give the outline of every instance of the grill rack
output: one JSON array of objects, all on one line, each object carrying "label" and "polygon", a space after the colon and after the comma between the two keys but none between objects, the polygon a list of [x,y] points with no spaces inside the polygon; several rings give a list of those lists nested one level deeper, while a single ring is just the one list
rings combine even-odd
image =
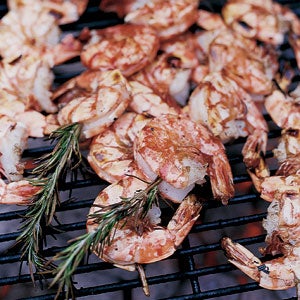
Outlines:
[{"label": "grill rack", "polygon": [[[244,297],[256,299],[262,296],[266,299],[283,299],[290,300],[295,299],[295,289],[291,289],[285,292],[262,290],[257,283],[250,280],[227,261],[220,246],[220,237],[227,235],[244,245],[250,246],[255,253],[260,245],[264,245],[265,235],[261,228],[261,221],[266,215],[267,205],[251,187],[251,181],[244,168],[240,151],[245,139],[241,138],[226,147],[230,163],[233,169],[234,182],[238,192],[225,208],[219,202],[211,200],[205,203],[200,219],[175,254],[161,262],[155,263],[145,267],[148,282],[150,289],[150,299],[240,299]],[[64,222],[46,230],[47,242],[43,254],[49,258],[64,248],[70,238],[78,236],[85,232],[86,220],[86,215],[96,196],[108,184],[89,171],[89,173],[73,174],[71,179],[60,184],[61,199],[73,199],[73,201],[64,200],[57,209],[58,219]],[[24,265],[19,276],[20,252],[9,249],[19,234],[18,229],[24,210],[21,206],[4,207],[0,206],[0,229],[8,225],[11,231],[0,233],[0,270],[0,288],[20,289],[20,293],[10,294],[5,299],[37,299],[41,300],[54,299],[55,291],[45,288],[34,288],[28,271]],[[140,281],[137,274],[117,269],[110,264],[103,262],[92,255],[89,262],[84,263],[78,267],[75,277],[77,290],[75,294],[77,298],[94,299],[143,299]],[[94,28],[102,28],[123,22],[112,13],[102,13],[98,7],[99,1],[92,0],[80,20],[72,24],[62,26],[63,32],[77,33],[85,27]],[[55,68],[55,85],[59,85],[83,70],[78,60],[74,59],[67,63]],[[53,146],[41,139],[30,139],[29,148],[22,154],[25,159],[29,157],[37,158],[51,150]],[[272,157],[272,146],[280,135],[280,130],[271,120],[267,114],[266,119],[270,128],[269,139],[271,144],[267,152],[267,162],[276,167]],[[281,61],[289,60],[296,69],[296,62],[290,47],[285,44],[281,47]],[[207,1],[203,0],[200,6],[209,10],[218,12],[225,1]],[[110,282],[94,284],[95,277],[118,272],[122,275],[114,275]],[[300,4],[291,0],[278,2],[289,6],[300,16]],[[257,234],[246,234],[249,224],[259,229]],[[7,11],[6,5],[0,5],[1,18]],[[177,265],[172,271],[164,272],[168,265]],[[214,264],[209,263],[204,259],[211,257],[213,252]],[[296,70],[295,82],[299,80],[299,71]],[[8,276],[4,269],[14,269]],[[215,281],[213,285],[206,284],[211,280]],[[231,216],[234,209],[237,213]],[[56,240],[50,237],[55,234]],[[23,291],[31,289],[27,294]],[[167,287],[173,287],[174,292]],[[220,283],[224,280],[224,286]],[[36,275],[37,280],[41,279]],[[89,278],[90,282],[84,279]]]}]

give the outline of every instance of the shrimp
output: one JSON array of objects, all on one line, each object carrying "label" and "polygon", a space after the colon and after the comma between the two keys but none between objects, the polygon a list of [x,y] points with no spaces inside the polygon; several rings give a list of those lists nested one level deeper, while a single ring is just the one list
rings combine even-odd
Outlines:
[{"label": "shrimp", "polygon": [[230,262],[254,280],[258,282],[261,287],[272,290],[285,290],[295,286],[299,285],[300,273],[299,275],[300,265],[300,247],[299,243],[293,247],[287,255],[264,262],[252,254],[248,249],[237,243],[232,242],[231,238],[222,238],[222,246],[225,250]]},{"label": "shrimp", "polygon": [[55,104],[51,100],[51,94],[50,90],[54,77],[54,75],[48,61],[40,59],[38,53],[33,53],[30,55],[24,55],[13,62],[9,62],[2,61],[0,64],[0,91],[1,99],[4,99],[9,102],[17,101],[22,101],[25,105],[26,109],[33,109],[39,111],[44,111],[50,113],[56,112],[57,108]]},{"label": "shrimp", "polygon": [[[44,8],[36,1],[32,1],[31,5],[27,5],[16,10],[11,10],[0,20],[0,53],[1,57],[11,62],[22,55],[30,53],[30,52],[33,47],[37,48],[52,47],[58,43],[61,32],[54,17],[49,14],[48,10]],[[43,24],[43,26],[36,26],[36,24]]]},{"label": "shrimp", "polygon": [[300,110],[299,101],[300,97],[292,97],[288,95],[284,95],[280,90],[274,90],[265,100],[265,106],[267,111],[270,115],[273,120],[279,127],[287,129],[300,129]]},{"label": "shrimp", "polygon": [[173,56],[167,53],[163,53],[158,55],[154,61],[139,72],[130,77],[130,80],[138,81],[154,90],[160,96],[171,106],[176,106],[176,101],[178,106],[184,106],[188,98],[190,92],[191,86],[190,80],[191,76],[191,69],[183,68],[181,58]]},{"label": "shrimp", "polygon": [[196,24],[205,30],[208,31],[218,30],[219,29],[226,28],[226,24],[225,24],[223,19],[221,15],[216,13],[212,13],[212,12],[201,9],[199,9],[198,12],[198,16],[196,22]]},{"label": "shrimp", "polygon": [[268,127],[262,115],[249,95],[242,88],[238,86],[236,82],[229,78],[224,70],[223,71],[211,73],[204,78],[202,82],[195,88],[190,97],[188,102],[190,118],[195,122],[199,122],[207,126],[211,130],[213,134],[221,139],[224,144],[240,137],[248,137],[242,151],[244,157],[244,161],[248,167],[254,168],[258,165],[258,160],[261,152],[266,153]]},{"label": "shrimp", "polygon": [[266,95],[272,92],[273,85],[272,81],[278,69],[278,63],[276,51],[271,46],[267,47],[257,46],[254,40],[247,39],[240,37],[228,30],[221,30],[209,45],[209,52],[208,56],[210,72],[219,71],[225,69],[229,77],[234,80],[249,93],[252,94]]},{"label": "shrimp", "polygon": [[159,40],[157,34],[150,26],[129,24],[122,24],[98,30],[90,30],[85,29],[81,34],[82,37],[88,35],[88,41],[84,46],[80,56],[81,57],[81,61],[88,69],[106,70],[119,69],[124,76],[129,76],[140,70],[153,61],[157,53],[159,46]]},{"label": "shrimp", "polygon": [[9,10],[16,10],[20,9],[34,5],[38,5],[48,10],[48,13],[55,17],[59,25],[70,23],[72,23],[78,20],[85,10],[88,4],[88,0],[33,0],[8,0],[7,3]]},{"label": "shrimp", "polygon": [[261,197],[266,200],[271,202],[268,208],[267,218],[263,220],[263,226],[267,232],[266,240],[267,246],[259,250],[262,254],[281,255],[281,257],[269,260],[263,263],[249,251],[241,245],[234,243],[228,238],[223,238],[221,243],[226,252],[230,262],[236,266],[257,282],[263,287],[268,289],[277,290],[287,289],[294,286],[299,285],[300,273],[300,239],[300,175],[294,175],[292,176],[274,176],[265,178],[261,185]]},{"label": "shrimp", "polygon": [[160,39],[163,40],[169,39],[186,31],[187,31],[192,24],[195,23],[197,16],[197,12],[199,1],[197,0],[187,0],[181,1],[173,0],[169,1],[157,0],[150,0],[144,5],[130,12],[125,16],[124,21],[127,23],[136,24],[140,24],[149,25],[155,29]]},{"label": "shrimp", "polygon": [[58,113],[57,119],[60,125],[64,125],[78,122],[82,124],[82,138],[87,139],[99,134],[109,127],[119,116],[121,116],[127,107],[131,99],[131,94],[128,82],[118,69],[110,71],[103,72],[97,86],[87,94],[82,95],[75,98],[62,107]]},{"label": "shrimp", "polygon": [[282,128],[281,135],[278,145],[273,151],[274,155],[277,159],[280,165],[277,171],[277,175],[290,175],[299,172],[300,166],[299,158],[300,150],[300,118],[299,95],[298,97],[299,87],[294,92],[289,95],[284,95],[280,90],[274,90],[272,94],[265,98],[265,106],[267,111],[275,123]]},{"label": "shrimp", "polygon": [[139,167],[146,176],[153,181],[158,175],[163,181],[159,186],[160,192],[167,198],[175,202],[180,202],[196,184],[203,184],[205,175],[209,175],[214,198],[220,199],[225,205],[229,198],[233,196],[234,190],[231,169],[223,145],[220,140],[216,137],[204,126],[191,121],[189,118],[182,115],[162,115],[162,116],[154,118],[144,126],[134,141],[134,157]]},{"label": "shrimp", "polygon": [[[143,220],[138,220],[134,217],[125,219],[124,221],[120,221],[118,225],[114,228],[114,233],[110,243],[103,246],[103,250],[100,254],[96,247],[96,254],[105,261],[112,263],[116,266],[131,271],[135,270],[137,264],[147,264],[162,260],[173,254],[188,234],[199,215],[202,205],[194,195],[189,195],[180,204],[166,227],[159,225],[160,221],[160,210],[158,206],[153,206]],[[139,180],[131,177],[111,185],[106,188],[99,194],[90,210],[90,214],[94,213],[97,209],[96,205],[106,206],[110,204],[120,202],[123,197],[131,197],[135,191],[145,189],[145,184]],[[87,228],[88,232],[94,231],[97,227],[92,218],[87,220]]]},{"label": "shrimp", "polygon": [[133,112],[126,112],[118,118],[110,127],[101,134],[94,137],[89,147],[89,152],[87,158],[90,165],[99,177],[111,183],[117,182],[128,175],[133,175],[141,179],[148,180],[138,168],[134,159],[132,148],[133,148],[133,141],[139,130],[150,120],[143,115],[139,115]]},{"label": "shrimp", "polygon": [[32,185],[29,181],[25,180],[21,180],[16,182],[4,183],[6,182],[1,179],[0,180],[0,204],[8,204],[27,205],[29,204],[31,199],[40,192],[41,188],[42,187]]},{"label": "shrimp", "polygon": [[264,42],[276,45],[282,44],[284,39],[284,35],[288,28],[287,24],[280,19],[278,14],[275,11],[272,1],[270,0],[264,2],[244,0],[229,0],[224,6],[222,10],[222,15],[226,24],[235,31],[248,38],[254,38]]},{"label": "shrimp", "polygon": [[3,115],[0,118],[0,140],[2,141],[0,144],[0,172],[10,181],[14,181],[21,180],[24,169],[24,165],[20,162],[22,154],[27,145],[28,136],[28,132],[26,127],[22,122],[17,122],[13,119],[7,116]]},{"label": "shrimp", "polygon": [[173,105],[170,102],[170,105],[149,87],[137,81],[129,81],[130,87],[131,87],[132,99],[129,105],[129,109],[137,113],[155,117],[164,114],[176,114],[180,113],[181,109],[177,105]]}]

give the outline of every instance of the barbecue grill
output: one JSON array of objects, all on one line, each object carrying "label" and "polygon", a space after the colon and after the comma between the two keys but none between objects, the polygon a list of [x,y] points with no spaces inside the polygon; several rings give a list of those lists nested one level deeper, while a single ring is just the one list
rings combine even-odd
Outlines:
[{"label": "barbecue grill", "polygon": [[[211,199],[205,203],[199,219],[186,239],[174,255],[162,261],[145,266],[145,270],[151,294],[147,299],[262,299],[296,299],[295,288],[284,291],[271,291],[263,289],[228,262],[220,246],[220,239],[224,236],[228,236],[249,248],[255,254],[259,256],[258,248],[264,245],[265,234],[260,223],[265,216],[268,204],[253,190],[251,182],[242,162],[241,149],[245,139],[240,138],[226,148],[233,172],[236,191],[235,197],[229,201],[228,207]],[[87,213],[96,196],[107,184],[96,176],[91,170],[83,169],[66,177],[66,181],[60,183],[61,204],[57,209],[57,224],[46,230],[46,243],[42,254],[49,258],[66,247],[68,240],[84,233]],[[33,286],[29,272],[25,262],[20,268],[20,251],[11,247],[19,234],[18,230],[24,211],[23,206],[0,206],[0,277],[0,299],[54,299],[57,290],[47,288],[47,280],[51,282],[51,276],[42,279],[36,275],[36,286]],[[83,262],[78,268],[74,277],[76,289],[75,296],[81,299],[146,299],[142,292],[141,283],[137,273],[121,270],[91,255],[88,260]],[[99,0],[92,0],[79,21],[61,27],[64,33],[79,33],[84,27],[101,28],[114,25],[123,22],[113,13],[104,13],[99,10]],[[81,72],[83,68],[78,59],[74,59],[55,68],[55,85],[59,85]],[[51,144],[43,139],[35,139],[29,140],[29,146],[23,155],[25,160],[39,157],[53,148]],[[270,128],[267,162],[275,171],[276,163],[271,151],[280,135],[280,129],[271,120],[269,116],[264,115]],[[280,62],[290,61],[296,72],[295,82],[299,80],[299,76],[294,55],[288,44],[286,43],[281,46]],[[219,12],[225,1],[203,0],[199,6],[208,10]],[[288,5],[300,16],[300,2],[291,0],[279,2]],[[0,5],[0,13],[2,17],[7,11],[6,5]],[[194,191],[201,197],[205,192],[205,187]],[[166,211],[172,208],[165,207]]]}]

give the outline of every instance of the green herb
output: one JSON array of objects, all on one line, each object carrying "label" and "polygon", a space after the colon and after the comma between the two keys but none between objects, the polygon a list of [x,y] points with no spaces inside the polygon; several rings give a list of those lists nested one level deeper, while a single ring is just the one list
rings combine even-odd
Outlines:
[{"label": "green herb", "polygon": [[55,276],[50,286],[52,286],[58,283],[58,288],[57,297],[64,287],[66,288],[66,298],[67,300],[71,292],[72,299],[74,297],[73,292],[72,276],[79,265],[85,256],[90,250],[95,252],[100,255],[102,254],[104,246],[108,245],[112,242],[115,230],[120,221],[124,221],[125,223],[128,218],[134,217],[137,221],[145,218],[148,212],[157,199],[158,185],[161,181],[161,179],[157,179],[144,190],[137,190],[132,197],[126,198],[121,198],[121,202],[106,206],[98,206],[99,210],[87,216],[91,219],[98,225],[95,230],[82,235],[72,240],[70,245],[58,254],[54,256],[53,261],[61,261],[54,272]]},{"label": "green herb", "polygon": [[40,254],[41,242],[43,238],[43,229],[44,225],[49,226],[55,214],[56,207],[59,203],[58,183],[61,176],[68,168],[75,168],[81,163],[81,153],[79,147],[79,138],[81,130],[81,125],[75,122],[74,124],[63,126],[54,131],[48,138],[53,142],[57,142],[52,152],[45,155],[39,159],[39,165],[31,172],[37,177],[29,180],[32,185],[40,186],[41,190],[34,198],[26,210],[23,222],[20,227],[21,234],[17,237],[17,243],[22,245],[21,251],[22,251],[21,257],[22,261],[26,259],[28,261],[31,277],[34,282],[33,272],[34,266],[37,271],[42,271],[46,269],[45,260]]}]

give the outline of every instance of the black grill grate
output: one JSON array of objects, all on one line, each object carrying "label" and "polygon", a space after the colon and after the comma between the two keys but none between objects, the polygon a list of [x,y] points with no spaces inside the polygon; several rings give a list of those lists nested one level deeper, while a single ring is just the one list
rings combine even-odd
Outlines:
[{"label": "black grill grate", "polygon": [[[221,249],[219,241],[221,237],[227,235],[243,244],[248,246],[256,253],[259,246],[263,245],[265,236],[261,228],[261,221],[266,215],[267,204],[252,190],[250,180],[243,166],[240,150],[245,140],[241,138],[226,148],[233,171],[237,194],[226,207],[215,201],[207,202],[201,214],[200,222],[195,225],[180,249],[171,257],[160,262],[145,267],[151,295],[149,299],[260,299],[295,299],[295,289],[279,292],[263,290],[254,282],[250,280],[228,263]],[[61,205],[57,210],[58,220],[62,223],[54,226],[59,232],[53,230],[47,230],[47,244],[43,252],[45,256],[51,257],[66,246],[69,239],[85,232],[85,223],[87,213],[96,196],[107,184],[92,173],[75,175],[65,183],[61,183],[60,188],[62,199],[72,198],[72,201],[63,201]],[[0,256],[0,296],[7,288],[11,290],[4,299],[54,299],[55,290],[43,289],[39,287],[33,288],[28,269],[24,265],[19,275],[20,253],[9,249],[18,235],[17,231],[24,211],[22,207],[8,207],[0,206],[0,248],[2,252]],[[110,264],[101,261],[92,255],[89,260],[78,268],[75,277],[78,298],[89,299],[146,299],[141,290],[141,284],[137,274],[117,269]],[[92,28],[102,28],[123,22],[113,14],[105,14],[100,12],[98,8],[99,1],[90,1],[88,8],[77,23],[62,26],[64,32],[77,33],[86,26]],[[59,85],[82,71],[82,67],[76,59],[55,69],[56,76],[55,84]],[[52,146],[40,139],[31,139],[29,148],[24,153],[24,158],[33,157],[38,157],[50,150]],[[213,11],[219,11],[224,1],[207,1],[203,0],[200,6]],[[273,124],[269,117],[265,116],[272,130],[269,134],[270,143],[276,142],[276,138],[280,135],[280,129]],[[283,44],[281,60],[290,60],[292,65],[296,66],[295,59],[289,47]],[[288,5],[300,16],[300,4],[292,1],[279,1]],[[7,11],[6,5],[0,5],[0,15],[3,16]],[[272,152],[270,147],[267,153],[268,162],[272,162]],[[295,78],[299,80],[299,70]],[[252,231],[248,232],[251,226]]]}]

